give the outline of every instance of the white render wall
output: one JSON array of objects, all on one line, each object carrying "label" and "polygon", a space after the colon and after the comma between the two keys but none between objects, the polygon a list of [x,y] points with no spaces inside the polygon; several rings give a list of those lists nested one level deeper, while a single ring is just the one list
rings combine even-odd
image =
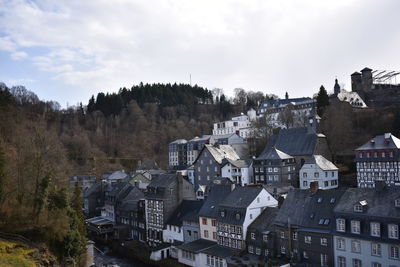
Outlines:
[{"label": "white render wall", "polygon": [[[236,183],[236,178],[233,176],[237,176],[240,175],[241,177],[241,186],[247,185],[251,183],[252,169],[252,167],[240,168],[240,169],[234,166],[233,167],[230,163],[226,163],[221,169],[221,177],[229,178],[232,182]],[[239,169],[239,172],[234,172],[233,169]],[[251,176],[250,174],[251,172]]]},{"label": "white render wall", "polygon": [[243,240],[246,240],[247,229],[250,224],[257,218],[266,207],[277,207],[278,205],[278,201],[264,189],[259,193],[259,194],[247,208],[246,212],[246,216],[244,221],[243,224]]},{"label": "white render wall", "polygon": [[170,225],[166,225],[166,229],[163,230],[163,241],[169,243],[173,243],[174,241],[174,240],[183,242],[183,232],[181,227]]},{"label": "white render wall", "polygon": [[[212,226],[212,218],[203,217],[199,217],[200,235],[201,239],[204,239],[212,241],[217,242],[217,239],[214,239],[213,236],[213,232],[217,233],[217,227]],[[204,218],[208,219],[207,220],[207,225],[203,225],[202,220]],[[208,238],[204,236],[204,231],[207,230],[208,232]],[[216,206],[215,208],[217,208]]]},{"label": "white render wall", "polygon": [[[304,164],[302,168],[301,167],[299,175],[300,181],[300,189],[309,189],[310,187],[310,183],[316,181],[318,181],[319,187],[319,189],[328,189],[337,188],[338,186],[338,171],[336,170],[323,171],[318,165],[314,164]],[[330,181],[333,181],[336,180],[336,185],[332,185]],[[307,181],[307,186],[303,185],[304,181]],[[328,186],[325,186],[325,181],[328,181]],[[315,173],[318,173],[318,177],[315,177]],[[304,174],[305,172],[307,176],[305,179]]]}]

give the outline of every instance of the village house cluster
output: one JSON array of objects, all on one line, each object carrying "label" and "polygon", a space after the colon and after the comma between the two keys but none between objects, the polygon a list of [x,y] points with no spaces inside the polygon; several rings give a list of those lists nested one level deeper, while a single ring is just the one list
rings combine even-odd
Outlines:
[{"label": "village house cluster", "polygon": [[[87,228],[92,238],[117,241],[122,247],[140,243],[150,254],[150,259],[156,261],[170,257],[187,266],[263,266],[268,263],[278,266],[290,263],[294,266],[355,266],[392,267],[400,265],[400,139],[387,132],[377,135],[354,151],[357,174],[357,187],[339,186],[340,177],[339,168],[333,163],[326,136],[319,129],[320,118],[315,114],[315,101],[308,98],[288,99],[261,102],[258,112],[252,110],[228,121],[215,123],[212,134],[194,138],[189,141],[181,139],[169,143],[169,170],[163,171],[151,160],[140,164],[135,172],[127,173],[120,171],[105,174],[99,180],[89,176],[75,176],[70,180],[84,188],[84,210],[87,217]],[[264,114],[273,114],[288,105],[295,106],[292,111],[308,118],[303,126],[283,127],[269,141],[260,155],[248,158],[247,141],[253,132],[251,121]],[[361,74],[352,75],[354,94],[341,90],[336,79],[332,98],[348,102],[355,108],[366,108],[365,104],[360,95],[371,89],[369,74],[372,70],[364,69]]]}]

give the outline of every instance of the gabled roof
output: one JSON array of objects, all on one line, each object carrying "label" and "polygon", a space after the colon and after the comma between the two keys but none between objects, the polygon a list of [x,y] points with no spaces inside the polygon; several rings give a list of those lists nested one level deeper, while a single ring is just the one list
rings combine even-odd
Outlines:
[{"label": "gabled roof", "polygon": [[245,186],[241,187],[237,187],[221,202],[219,206],[222,207],[222,206],[226,207],[239,208],[247,208],[254,200],[264,188],[261,186]]},{"label": "gabled roof", "polygon": [[314,100],[308,97],[303,97],[301,98],[291,98],[285,99],[273,99],[265,100],[265,101],[261,103],[260,108],[264,108],[264,104],[266,104],[266,107],[278,107],[282,105],[293,104],[297,104],[308,103],[313,101]]},{"label": "gabled roof", "polygon": [[210,190],[208,193],[207,199],[206,199],[199,212],[199,216],[212,218],[216,218],[218,213],[218,205],[228,196],[231,191],[231,185],[229,184],[210,184]]},{"label": "gabled roof", "polygon": [[187,143],[187,140],[183,139],[178,139],[174,141],[169,144],[183,144]]},{"label": "gabled roof", "polygon": [[259,157],[263,157],[267,153],[274,147],[283,152],[287,154],[292,156],[305,155],[312,155],[316,147],[319,136],[315,133],[308,133],[307,127],[302,127],[300,128],[281,129],[278,134],[272,136],[266,147]]},{"label": "gabled roof", "polygon": [[93,194],[95,194],[100,193],[102,184],[102,182],[101,180],[97,180],[94,184],[85,190],[83,194],[83,197],[86,198],[92,195]]},{"label": "gabled roof", "polygon": [[144,193],[137,188],[135,187],[133,187],[131,191],[122,199],[120,209],[125,210],[125,211],[136,210],[138,201],[142,200],[145,196]]},{"label": "gabled roof", "polygon": [[281,160],[285,159],[289,159],[293,158],[293,157],[279,150],[275,147],[272,147],[272,148],[266,151],[260,155],[257,159],[260,160],[272,160],[281,159]]},{"label": "gabled roof", "polygon": [[[400,208],[395,207],[395,200],[400,198],[400,191],[396,188],[388,188],[386,187],[381,190],[377,190],[376,188],[348,188],[336,206],[334,210],[335,212],[342,213],[357,214],[357,216],[363,215],[369,217],[383,217],[400,219]],[[361,202],[366,205],[365,212],[362,213],[354,212],[354,205]]]},{"label": "gabled roof", "polygon": [[149,187],[165,188],[167,187],[175,181],[177,177],[177,174],[175,173],[171,173],[173,174],[162,174],[158,176],[154,177],[148,186]]},{"label": "gabled roof", "polygon": [[221,145],[217,146],[209,145],[205,145],[204,149],[207,149],[211,154],[216,161],[220,164],[222,163],[222,160],[226,158],[227,159],[235,160],[239,159],[239,157],[235,150],[234,150],[232,146],[228,145]]},{"label": "gabled roof", "polygon": [[338,168],[330,161],[321,155],[313,155],[312,157],[308,158],[305,162],[305,164],[314,164],[318,166],[320,168],[325,171],[332,170],[338,170]]},{"label": "gabled roof", "polygon": [[166,223],[167,225],[182,226],[182,224],[184,217],[189,216],[197,215],[203,203],[202,201],[196,200],[183,200],[181,203],[175,210]]},{"label": "gabled roof", "polygon": [[362,74],[359,72],[354,72],[354,73],[350,75],[352,76],[359,76]]},{"label": "gabled roof", "polygon": [[129,175],[123,171],[116,171],[112,173],[106,178],[109,180],[121,180],[127,178]]},{"label": "gabled roof", "polygon": [[[361,150],[382,149],[400,149],[400,139],[394,136],[390,133],[385,133],[387,134],[376,136],[368,142],[355,150]],[[384,142],[387,141],[386,143]]]},{"label": "gabled roof", "polygon": [[248,160],[241,159],[237,160],[225,159],[222,162],[222,166],[224,166],[228,163],[229,163],[235,167],[240,168],[246,168],[250,166],[252,162],[252,159],[246,159]]},{"label": "gabled roof", "polygon": [[[266,207],[262,212],[249,226],[248,231],[256,231],[263,232],[269,230],[279,210],[277,207]],[[251,235],[247,235],[248,237]]]},{"label": "gabled roof", "polygon": [[301,228],[311,228],[329,231],[333,225],[334,214],[333,210],[345,191],[344,187],[328,190],[318,190],[317,192],[313,193],[309,190],[294,189],[289,192],[273,223],[278,225],[285,226],[289,223],[294,227]]},{"label": "gabled roof", "polygon": [[197,137],[196,135],[196,137],[188,141],[191,142],[205,141],[207,140],[212,136],[210,135],[204,135],[200,137]]},{"label": "gabled roof", "polygon": [[371,71],[373,70],[367,67],[365,67],[365,68],[361,70],[361,72],[370,71]]},{"label": "gabled roof", "polygon": [[157,163],[153,160],[147,160],[145,161],[137,167],[137,170],[158,170],[160,169]]}]

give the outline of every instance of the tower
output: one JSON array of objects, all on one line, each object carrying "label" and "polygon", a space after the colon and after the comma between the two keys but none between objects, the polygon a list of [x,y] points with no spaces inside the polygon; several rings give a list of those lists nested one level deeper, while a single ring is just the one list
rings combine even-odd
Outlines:
[{"label": "tower", "polygon": [[340,89],[341,89],[338,83],[337,77],[335,80],[334,90],[334,94],[337,95],[340,93]]}]

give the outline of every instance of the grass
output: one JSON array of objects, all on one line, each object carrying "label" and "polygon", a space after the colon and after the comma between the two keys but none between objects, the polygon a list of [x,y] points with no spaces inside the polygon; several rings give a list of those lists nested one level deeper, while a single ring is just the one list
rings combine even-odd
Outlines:
[{"label": "grass", "polygon": [[0,240],[0,267],[36,267],[35,262],[30,258],[30,254],[36,251],[34,249],[30,249],[23,245]]}]

